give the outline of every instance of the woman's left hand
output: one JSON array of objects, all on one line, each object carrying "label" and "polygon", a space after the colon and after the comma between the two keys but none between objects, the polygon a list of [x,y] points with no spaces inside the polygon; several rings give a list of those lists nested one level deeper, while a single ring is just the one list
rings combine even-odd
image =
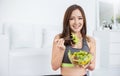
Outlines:
[{"label": "woman's left hand", "polygon": [[94,55],[93,57],[89,63],[86,65],[81,67],[86,68],[94,61]]},{"label": "woman's left hand", "polygon": [[87,65],[83,66],[82,67],[86,69],[90,64],[89,62]]}]

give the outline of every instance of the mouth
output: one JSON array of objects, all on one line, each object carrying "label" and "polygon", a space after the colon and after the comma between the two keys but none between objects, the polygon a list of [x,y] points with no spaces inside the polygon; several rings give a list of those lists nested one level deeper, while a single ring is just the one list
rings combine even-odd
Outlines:
[{"label": "mouth", "polygon": [[80,25],[74,25],[73,28],[75,29],[79,29],[80,27]]}]

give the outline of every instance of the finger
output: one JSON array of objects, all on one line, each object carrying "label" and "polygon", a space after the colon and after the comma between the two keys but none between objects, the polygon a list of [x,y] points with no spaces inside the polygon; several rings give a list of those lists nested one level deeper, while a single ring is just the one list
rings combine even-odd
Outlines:
[{"label": "finger", "polygon": [[62,47],[62,40],[60,38],[57,43],[58,48],[59,47]]},{"label": "finger", "polygon": [[65,40],[63,38],[62,43],[64,45]]},{"label": "finger", "polygon": [[61,38],[62,41],[65,41],[64,38]]},{"label": "finger", "polygon": [[60,45],[63,46],[64,42],[63,43],[63,39],[60,39]]},{"label": "finger", "polygon": [[55,39],[54,42],[58,42],[62,40],[63,41],[65,40],[62,38],[60,39]]},{"label": "finger", "polygon": [[90,64],[95,61],[95,57],[92,57],[92,58],[89,63]]},{"label": "finger", "polygon": [[56,45],[59,46],[60,46],[60,40],[58,40]]},{"label": "finger", "polygon": [[57,44],[60,45],[62,45],[62,39],[59,39]]},{"label": "finger", "polygon": [[64,39],[62,37],[60,40],[60,43],[63,47],[64,45]]},{"label": "finger", "polygon": [[64,40],[62,39],[60,39],[58,44],[58,48],[59,46],[60,48],[65,50]]},{"label": "finger", "polygon": [[61,39],[59,39],[58,44],[60,47],[61,43]]},{"label": "finger", "polygon": [[59,40],[60,39],[55,39],[54,42],[58,42]]},{"label": "finger", "polygon": [[89,62],[88,64],[83,67],[86,68],[91,64]]}]

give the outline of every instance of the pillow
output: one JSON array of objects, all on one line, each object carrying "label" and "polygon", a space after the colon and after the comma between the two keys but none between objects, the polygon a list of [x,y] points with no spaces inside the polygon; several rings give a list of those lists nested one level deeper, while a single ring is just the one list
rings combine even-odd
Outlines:
[{"label": "pillow", "polygon": [[32,48],[34,44],[34,40],[33,36],[34,38],[33,33],[33,26],[31,25],[19,24],[15,24],[11,26],[10,29],[10,44],[11,48]]},{"label": "pillow", "polygon": [[11,48],[15,48],[13,49],[18,48],[41,48],[42,44],[43,39],[42,41],[43,34],[42,30],[40,26],[41,25],[34,25],[22,24],[18,24],[16,25],[12,25],[10,28],[10,35],[9,33],[10,37],[10,44]]},{"label": "pillow", "polygon": [[61,32],[60,29],[51,28],[47,28],[45,29],[44,30],[43,43],[43,47],[46,48],[51,48],[53,44],[54,37]]}]

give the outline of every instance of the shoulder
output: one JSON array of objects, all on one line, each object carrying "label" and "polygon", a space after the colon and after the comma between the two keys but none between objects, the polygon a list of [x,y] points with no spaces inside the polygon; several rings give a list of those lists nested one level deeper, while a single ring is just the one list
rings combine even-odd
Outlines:
[{"label": "shoulder", "polygon": [[91,37],[92,36],[87,36],[87,41],[89,45],[89,47],[91,47],[96,46],[96,42],[95,38]]},{"label": "shoulder", "polygon": [[95,39],[92,37],[87,35],[87,41],[90,43],[95,43]]}]

